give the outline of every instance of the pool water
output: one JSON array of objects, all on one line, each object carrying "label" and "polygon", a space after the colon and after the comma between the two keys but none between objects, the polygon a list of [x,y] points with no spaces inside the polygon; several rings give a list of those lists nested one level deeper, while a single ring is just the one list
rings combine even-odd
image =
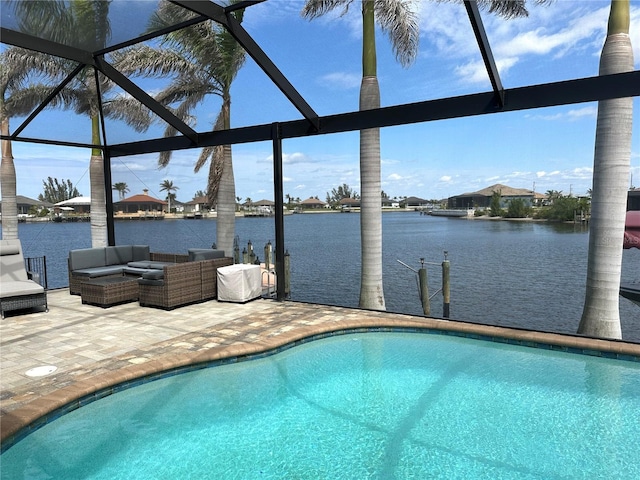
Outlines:
[{"label": "pool water", "polygon": [[1,479],[35,478],[74,479],[273,479],[546,478],[640,478],[640,363],[621,361],[438,335],[395,333],[368,333],[337,336],[311,342],[262,359],[190,372],[138,386],[96,401],[49,423],[10,448],[0,457]]}]

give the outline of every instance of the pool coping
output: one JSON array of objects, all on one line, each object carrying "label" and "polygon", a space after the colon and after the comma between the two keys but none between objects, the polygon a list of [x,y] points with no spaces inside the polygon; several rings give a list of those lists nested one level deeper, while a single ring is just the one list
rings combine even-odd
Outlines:
[{"label": "pool coping", "polygon": [[361,318],[343,318],[340,322],[300,326],[288,331],[230,345],[223,345],[195,352],[171,354],[164,354],[140,364],[132,364],[110,371],[79,380],[42,396],[12,411],[4,412],[0,420],[0,452],[4,452],[31,433],[64,414],[111,394],[140,384],[184,372],[218,364],[249,360],[274,354],[302,343],[333,335],[375,331],[406,331],[455,336],[569,353],[603,357],[616,360],[640,362],[640,345],[627,342],[470,323],[443,319],[416,317],[397,314],[390,318],[377,312],[358,311]]}]

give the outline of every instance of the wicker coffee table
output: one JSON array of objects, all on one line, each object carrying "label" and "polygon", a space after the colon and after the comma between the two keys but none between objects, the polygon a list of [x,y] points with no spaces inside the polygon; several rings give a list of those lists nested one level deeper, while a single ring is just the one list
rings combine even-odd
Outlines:
[{"label": "wicker coffee table", "polygon": [[137,277],[118,276],[119,277],[105,277],[87,280],[81,284],[81,295],[82,303],[96,305],[105,308],[115,305],[134,301],[138,300],[138,281]]}]

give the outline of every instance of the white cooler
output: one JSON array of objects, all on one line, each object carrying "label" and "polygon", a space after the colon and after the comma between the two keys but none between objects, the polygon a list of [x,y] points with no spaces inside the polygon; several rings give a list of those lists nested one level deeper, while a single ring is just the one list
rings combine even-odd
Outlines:
[{"label": "white cooler", "polygon": [[228,266],[220,267],[217,270],[217,286],[218,300],[221,301],[243,303],[261,296],[262,292],[261,277],[261,271],[260,266],[247,264],[237,264]]}]

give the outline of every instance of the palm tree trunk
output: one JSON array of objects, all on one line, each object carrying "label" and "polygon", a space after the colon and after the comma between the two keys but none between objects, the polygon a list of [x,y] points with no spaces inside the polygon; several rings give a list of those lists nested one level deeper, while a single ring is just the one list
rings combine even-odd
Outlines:
[{"label": "palm tree trunk", "polygon": [[[94,248],[107,246],[107,229],[106,196],[104,178],[104,163],[102,153],[99,149],[93,149],[90,161],[89,173],[90,175],[91,203],[90,212],[92,245]],[[99,125],[99,116],[95,114],[92,118],[92,136],[94,144],[100,144]]]},{"label": "palm tree trunk", "polygon": [[[2,239],[18,239],[18,226],[16,188],[16,174],[13,160],[11,140],[1,140],[2,145],[1,148],[2,153],[0,169],[0,183],[2,202]],[[9,135],[9,119],[5,116],[0,125],[0,130],[3,135]]]},{"label": "palm tree trunk", "polygon": [[[619,310],[619,296],[625,216],[630,170],[633,98],[599,101],[598,108],[594,160],[593,185],[585,302],[578,333],[605,338],[622,339]],[[600,75],[632,71],[634,67],[632,50],[629,34],[629,0],[612,0],[608,34],[600,59]]]},{"label": "palm tree trunk", "polygon": [[[360,131],[360,140],[361,221],[361,284],[359,306],[366,309],[386,310],[382,278],[382,231],[381,188],[380,130],[376,128]],[[360,94],[360,110],[380,108],[380,95],[376,72],[375,29],[373,1],[363,0],[363,76]]]},{"label": "palm tree trunk", "polygon": [[[216,243],[218,249],[224,250],[226,256],[232,256],[233,248],[233,242],[235,234],[235,201],[236,197],[232,158],[232,150],[230,145],[223,145],[223,165],[217,197]],[[225,95],[222,108],[223,110],[224,126],[225,130],[230,128],[230,98]],[[210,165],[213,166],[213,158]]]}]

